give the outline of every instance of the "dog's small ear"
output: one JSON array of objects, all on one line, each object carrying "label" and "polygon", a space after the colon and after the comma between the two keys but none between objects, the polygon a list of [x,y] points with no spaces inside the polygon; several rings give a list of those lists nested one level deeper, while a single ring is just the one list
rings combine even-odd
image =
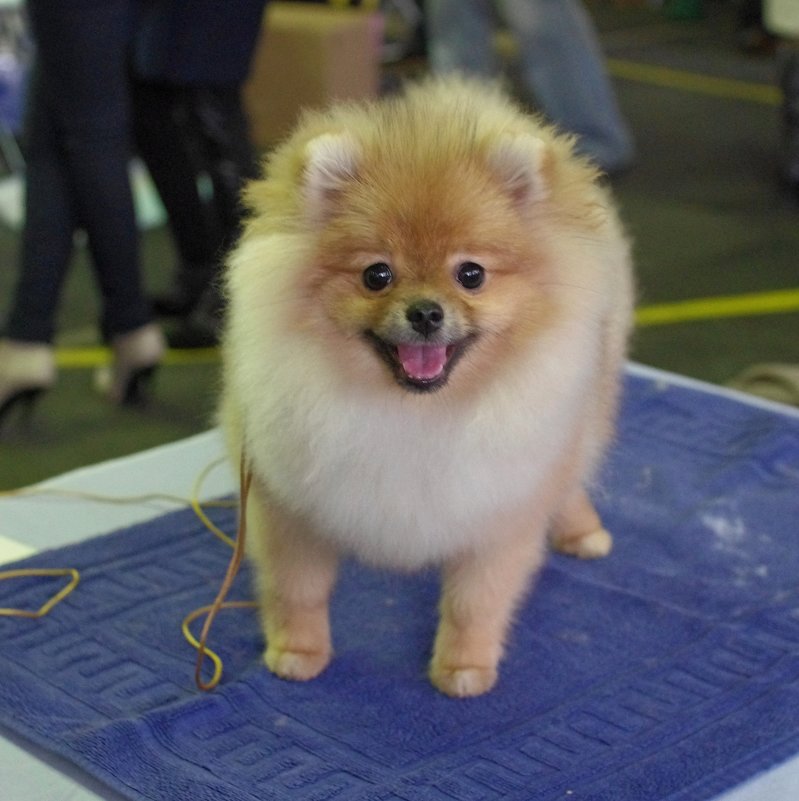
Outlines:
[{"label": "dog's small ear", "polygon": [[323,134],[309,141],[306,147],[306,158],[303,176],[304,190],[309,213],[314,220],[322,222],[330,215],[336,199],[346,184],[357,176],[359,160],[359,150],[356,142],[347,134]]},{"label": "dog's small ear", "polygon": [[532,135],[508,135],[493,145],[489,153],[489,163],[491,168],[502,182],[515,205],[524,208],[547,197],[549,193],[547,178],[548,153],[546,143],[541,139]]}]

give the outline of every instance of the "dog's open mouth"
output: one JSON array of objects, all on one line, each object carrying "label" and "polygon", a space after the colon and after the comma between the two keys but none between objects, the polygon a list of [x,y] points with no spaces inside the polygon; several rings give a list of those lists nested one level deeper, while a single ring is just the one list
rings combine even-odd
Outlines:
[{"label": "dog's open mouth", "polygon": [[366,331],[365,335],[380,357],[385,361],[397,380],[403,387],[420,392],[432,391],[443,387],[446,383],[453,367],[473,340],[474,334],[456,342],[447,344],[424,342],[413,342],[392,344],[371,331]]}]

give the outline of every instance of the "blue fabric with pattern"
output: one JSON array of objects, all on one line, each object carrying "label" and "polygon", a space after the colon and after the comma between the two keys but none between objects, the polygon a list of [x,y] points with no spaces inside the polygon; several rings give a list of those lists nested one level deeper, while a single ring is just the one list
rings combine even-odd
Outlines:
[{"label": "blue fabric with pattern", "polygon": [[[65,757],[131,799],[362,801],[524,801],[577,798],[583,801],[704,800],[799,751],[799,419],[690,388],[632,375],[627,380],[618,441],[608,459],[595,497],[617,544],[610,558],[588,563],[553,554],[520,614],[496,690],[484,697],[460,702],[438,694],[424,676],[436,620],[437,576],[432,572],[404,577],[346,564],[334,598],[333,619],[336,659],[319,679],[302,685],[274,679],[261,665],[262,639],[254,611],[222,611],[212,632],[212,644],[225,661],[222,685],[205,695],[193,686],[194,653],[179,632],[183,616],[214,597],[230,553],[188,510],[26,560],[19,566],[76,567],[83,575],[78,589],[41,621],[0,618],[0,724]],[[37,608],[56,587],[58,580],[0,581],[0,607]],[[246,568],[236,582],[232,598],[252,596]],[[234,511],[216,510],[214,520],[233,531]]]}]

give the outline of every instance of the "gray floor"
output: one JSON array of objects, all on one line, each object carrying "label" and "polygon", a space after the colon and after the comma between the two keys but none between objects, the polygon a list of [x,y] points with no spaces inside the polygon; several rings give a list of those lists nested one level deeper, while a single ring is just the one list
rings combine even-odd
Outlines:
[{"label": "gray floor", "polygon": [[[605,1],[592,4],[611,65],[632,66],[633,77],[615,79],[620,101],[637,137],[639,153],[635,168],[614,183],[624,218],[635,243],[641,306],[799,287],[799,204],[780,190],[776,177],[776,151],[779,119],[778,108],[770,102],[742,100],[719,95],[719,87],[703,77],[730,78],[765,89],[773,87],[776,70],[774,56],[752,57],[737,51],[734,34],[734,2],[707,0],[705,19],[673,23],[653,9],[617,9]],[[14,426],[0,436],[0,489],[23,485],[79,466],[173,440],[204,429],[211,424],[218,379],[216,360],[200,355],[194,364],[168,364],[159,372],[155,402],[146,410],[112,409],[91,391],[92,373],[87,369],[62,369],[58,386],[43,399],[28,427]],[[714,319],[638,328],[631,352],[637,361],[717,383],[725,383],[752,364],[773,361],[799,364],[799,312]],[[96,298],[84,253],[78,252],[61,309],[59,345],[73,347],[96,345]],[[164,284],[174,255],[165,229],[145,231],[143,242],[148,285],[154,288]],[[0,229],[0,297],[6,298],[15,272],[17,233]],[[641,63],[691,73],[686,86],[660,85],[638,67]]]}]

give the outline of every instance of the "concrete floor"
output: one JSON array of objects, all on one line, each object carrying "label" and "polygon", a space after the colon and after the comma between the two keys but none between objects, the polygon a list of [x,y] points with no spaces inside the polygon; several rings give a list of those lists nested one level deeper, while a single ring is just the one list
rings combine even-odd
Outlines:
[{"label": "concrete floor", "polygon": [[[613,184],[635,246],[641,307],[700,298],[799,289],[799,204],[782,192],[776,179],[776,151],[779,117],[773,94],[776,69],[774,56],[750,57],[737,51],[734,36],[734,2],[707,0],[703,20],[668,22],[655,8],[621,10],[606,2],[591,3],[615,77],[620,103],[636,134],[639,152],[636,167]],[[214,356],[173,354],[158,376],[154,402],[145,410],[111,408],[93,393],[91,369],[63,367],[57,387],[43,398],[27,428],[14,424],[0,436],[0,489],[21,486],[76,467],[136,451],[198,432],[211,425],[219,372]],[[633,340],[632,357],[638,361],[716,383],[725,383],[751,364],[776,361],[799,364],[799,311],[787,313],[726,317],[639,327]],[[59,346],[72,349],[96,345],[96,297],[85,253],[77,252],[61,310]],[[173,252],[167,232],[161,227],[143,234],[143,257],[149,287],[163,286],[172,266]],[[18,234],[0,228],[0,298],[6,298],[14,277]],[[735,96],[748,86],[754,100]]]}]

